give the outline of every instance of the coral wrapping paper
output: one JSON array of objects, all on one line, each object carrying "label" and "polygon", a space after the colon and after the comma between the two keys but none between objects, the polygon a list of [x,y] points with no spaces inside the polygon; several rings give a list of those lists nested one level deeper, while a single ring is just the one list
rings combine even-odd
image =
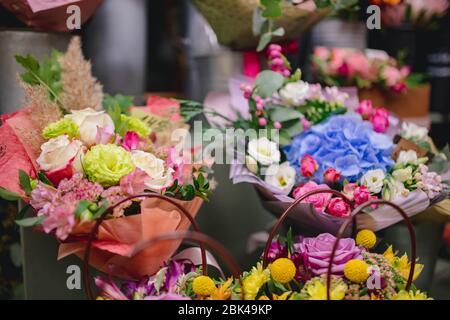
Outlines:
[{"label": "coral wrapping paper", "polygon": [[40,29],[52,31],[65,32],[69,31],[66,22],[70,15],[67,12],[67,7],[73,4],[80,7],[81,17],[81,24],[88,20],[100,4],[101,4],[102,0],[0,0],[0,4],[17,16],[17,18],[29,26]]},{"label": "coral wrapping paper", "polygon": [[[177,208],[161,199],[149,198],[141,201],[141,214],[133,215],[104,221],[100,226],[97,239],[93,242],[90,260],[90,265],[99,270],[123,278],[136,279],[155,274],[159,269],[175,252],[180,245],[181,240],[159,242],[134,254],[134,250],[142,243],[155,237],[170,232],[187,230],[190,225],[189,221]],[[61,259],[71,254],[75,254],[83,259],[87,236],[94,224],[90,223],[78,226],[71,236],[82,236],[86,240],[60,244],[58,259]],[[203,202],[199,197],[189,202],[178,201],[194,218]]]},{"label": "coral wrapping paper", "polygon": [[[276,216],[280,216],[294,201],[294,199],[281,194],[277,194],[277,190],[271,187],[258,177],[246,169],[244,165],[236,164],[232,164],[230,170],[230,178],[235,184],[244,182],[254,184],[258,191],[264,207]],[[339,229],[346,219],[344,219],[318,212],[309,204],[299,204],[290,216],[290,221],[301,230],[314,233],[324,233],[328,232],[336,235]],[[403,220],[399,213],[387,206],[382,206],[374,210],[367,210],[366,213],[358,215],[357,220],[357,229],[369,229],[374,231],[378,231],[386,228]],[[410,193],[408,197],[402,199],[398,199],[393,202],[401,207],[409,217],[411,217],[427,209],[429,206],[444,200],[445,196],[441,195],[430,201],[427,195],[422,190],[416,190]],[[346,231],[347,237],[351,232],[350,226]]]},{"label": "coral wrapping paper", "polygon": [[8,190],[19,194],[23,197],[26,196],[19,184],[19,169],[23,170],[32,177],[36,177],[36,168],[35,159],[37,158],[36,151],[31,148],[29,144],[25,142],[24,134],[27,132],[37,132],[26,111],[20,111],[15,113],[0,116],[2,123],[0,127],[0,135],[1,139],[0,146],[0,186]]}]

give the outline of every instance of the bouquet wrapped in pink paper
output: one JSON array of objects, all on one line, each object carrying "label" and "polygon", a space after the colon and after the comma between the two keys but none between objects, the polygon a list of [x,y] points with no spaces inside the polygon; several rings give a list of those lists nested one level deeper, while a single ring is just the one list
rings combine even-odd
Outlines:
[{"label": "bouquet wrapped in pink paper", "polygon": [[[254,82],[241,85],[239,90],[233,89],[232,93],[242,95],[243,99],[230,98],[240,104],[234,107],[215,103],[224,99],[207,99],[205,113],[210,116],[212,122],[224,128],[242,128],[245,132],[240,144],[229,150],[234,156],[230,176],[234,183],[246,182],[255,185],[266,208],[276,215],[280,215],[298,198],[311,190],[337,190],[352,200],[351,205],[329,194],[311,196],[304,200],[291,217],[295,222],[295,226],[312,233],[323,232],[336,233],[350,213],[352,208],[373,199],[386,199],[400,205],[410,217],[447,198],[447,186],[440,175],[449,169],[448,150],[437,151],[428,135],[428,130],[411,123],[401,122],[385,109],[376,107],[368,100],[357,102],[346,93],[334,87],[326,87],[301,81],[299,70],[292,73],[281,54],[279,45],[270,45],[268,53],[270,70],[262,71]],[[378,231],[398,222],[399,218],[388,207],[380,206],[367,209],[356,220],[358,227]],[[227,115],[218,122],[214,116],[218,113]],[[235,109],[233,117],[224,108]]]},{"label": "bouquet wrapped in pink paper", "polygon": [[24,23],[31,27],[43,30],[62,32],[70,31],[68,29],[67,22],[71,14],[67,9],[69,6],[74,5],[78,6],[80,10],[80,23],[86,22],[92,15],[102,2],[102,0],[56,0],[52,1],[44,0],[1,0],[0,5],[1,5],[14,14]]},{"label": "bouquet wrapped in pink paper", "polygon": [[[103,95],[101,86],[91,74],[91,67],[81,54],[80,40],[74,37],[66,53],[55,52],[41,64],[31,56],[15,57],[26,71],[21,77],[27,98],[27,107],[16,113],[2,116],[1,136],[5,137],[0,146],[0,196],[9,200],[23,199],[35,214],[26,218],[18,217],[16,222],[21,226],[34,227],[46,233],[53,234],[61,243],[59,258],[75,253],[82,256],[89,231],[98,219],[106,215],[107,220],[101,227],[94,245],[92,265],[104,271],[111,261],[125,260],[124,270],[117,270],[118,275],[130,277],[150,275],[175,252],[179,244],[161,245],[134,257],[129,256],[136,244],[162,232],[186,230],[195,217],[202,203],[211,193],[209,169],[212,163],[198,160],[198,150],[194,148],[184,149],[184,143],[189,127],[179,115],[178,102],[161,98],[152,98],[146,107],[132,107],[132,97]],[[163,202],[136,196],[153,193],[164,195],[174,204],[167,206]],[[173,131],[177,131],[176,137],[172,137]],[[182,215],[183,210],[189,213]]]}]

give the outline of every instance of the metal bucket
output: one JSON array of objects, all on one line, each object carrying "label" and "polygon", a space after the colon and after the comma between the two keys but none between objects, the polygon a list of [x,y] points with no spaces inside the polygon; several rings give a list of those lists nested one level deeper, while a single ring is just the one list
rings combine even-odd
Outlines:
[{"label": "metal bucket", "polygon": [[71,35],[62,34],[39,32],[28,30],[18,30],[0,29],[0,109],[1,114],[15,111],[23,107],[24,99],[23,90],[18,82],[17,75],[23,71],[22,67],[16,63],[14,56],[31,54],[41,60],[45,56],[50,54],[52,49],[56,49],[64,51],[67,46]]}]

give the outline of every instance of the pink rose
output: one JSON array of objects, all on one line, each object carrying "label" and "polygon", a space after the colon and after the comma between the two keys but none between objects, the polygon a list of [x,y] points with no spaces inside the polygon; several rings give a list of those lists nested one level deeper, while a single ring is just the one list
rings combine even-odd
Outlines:
[{"label": "pink rose", "polygon": [[367,187],[365,186],[358,186],[360,187],[356,187],[354,191],[354,200],[357,206],[368,201],[372,199],[371,195]]},{"label": "pink rose", "polygon": [[388,110],[384,108],[379,107],[375,109],[374,115],[381,116],[386,118],[390,118],[389,117],[390,114]]},{"label": "pink rose", "polygon": [[324,172],[323,177],[324,175],[324,180],[328,183],[334,183],[338,182],[341,178],[342,177],[341,173],[336,170],[333,168],[329,168]]},{"label": "pink rose", "polygon": [[315,174],[318,169],[318,164],[314,158],[308,154],[307,154],[301,159],[300,163],[301,167],[301,174],[305,177],[311,177]]},{"label": "pink rose", "polygon": [[372,115],[374,110],[373,109],[372,101],[367,99],[360,102],[356,110],[363,118],[364,119],[369,119]]},{"label": "pink rose", "polygon": [[387,130],[389,126],[389,118],[384,116],[375,114],[370,119],[371,122],[373,126],[375,132],[381,133],[385,133]]},{"label": "pink rose", "polygon": [[348,217],[350,214],[350,205],[340,198],[335,198],[331,199],[328,205],[326,212],[331,215],[337,217]]},{"label": "pink rose", "polygon": [[322,60],[327,60],[329,57],[330,53],[328,48],[320,46],[321,47],[316,47],[314,50],[314,56]]},{"label": "pink rose", "polygon": [[[311,203],[317,211],[323,212],[327,206],[332,196],[331,193],[319,193],[308,197],[301,202],[304,203]],[[323,184],[319,185],[312,181],[310,181],[305,184],[296,188],[293,193],[294,198],[297,199],[306,193],[311,191],[320,189],[324,190],[330,190],[329,186]]]},{"label": "pink rose", "polygon": [[349,183],[344,186],[342,194],[343,193],[349,200],[353,200],[354,198],[354,193],[355,189],[359,186],[355,183]]},{"label": "pink rose", "polygon": [[386,82],[386,84],[388,87],[392,87],[396,85],[403,78],[401,73],[396,67],[390,66],[386,66],[383,71],[382,76]]},{"label": "pink rose", "polygon": [[346,63],[348,68],[348,74],[351,76],[358,75],[362,77],[363,79],[367,79],[369,77],[370,73],[370,64],[368,59],[364,53],[356,51],[356,52],[351,53],[346,59]]}]

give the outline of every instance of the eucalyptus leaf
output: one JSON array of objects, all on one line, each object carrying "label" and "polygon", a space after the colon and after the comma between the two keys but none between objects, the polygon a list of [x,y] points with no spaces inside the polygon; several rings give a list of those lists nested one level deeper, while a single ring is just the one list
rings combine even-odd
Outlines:
[{"label": "eucalyptus leaf", "polygon": [[258,6],[253,12],[252,23],[252,31],[253,35],[258,36],[261,34],[264,25],[267,21],[267,18],[263,17],[262,14],[262,8]]},{"label": "eucalyptus leaf", "polygon": [[22,199],[22,197],[18,194],[14,192],[10,191],[0,187],[0,198],[1,198],[8,201],[17,201]]},{"label": "eucalyptus leaf", "polygon": [[25,227],[32,227],[38,225],[39,225],[44,221],[46,217],[44,216],[39,216],[37,217],[27,218],[20,220],[16,220],[15,223],[20,226]]},{"label": "eucalyptus leaf", "polygon": [[277,36],[281,37],[285,35],[285,31],[284,28],[280,27],[278,28],[272,32],[272,36]]},{"label": "eucalyptus leaf", "polygon": [[268,70],[260,72],[255,81],[255,86],[257,87],[258,93],[262,98],[266,98],[271,96],[281,88],[284,82],[284,77],[280,74],[276,72]]},{"label": "eucalyptus leaf", "polygon": [[257,52],[259,52],[263,51],[270,42],[271,42],[272,38],[272,33],[270,32],[265,32],[260,38],[257,48]]},{"label": "eucalyptus leaf", "polygon": [[295,119],[299,119],[302,117],[302,113],[294,109],[285,108],[279,107],[277,107],[273,109],[274,110],[270,113],[270,117],[272,121],[284,122],[287,121]]},{"label": "eucalyptus leaf", "polygon": [[20,186],[27,196],[30,196],[32,190],[30,178],[28,174],[24,171],[23,170],[19,170],[19,178]]}]

